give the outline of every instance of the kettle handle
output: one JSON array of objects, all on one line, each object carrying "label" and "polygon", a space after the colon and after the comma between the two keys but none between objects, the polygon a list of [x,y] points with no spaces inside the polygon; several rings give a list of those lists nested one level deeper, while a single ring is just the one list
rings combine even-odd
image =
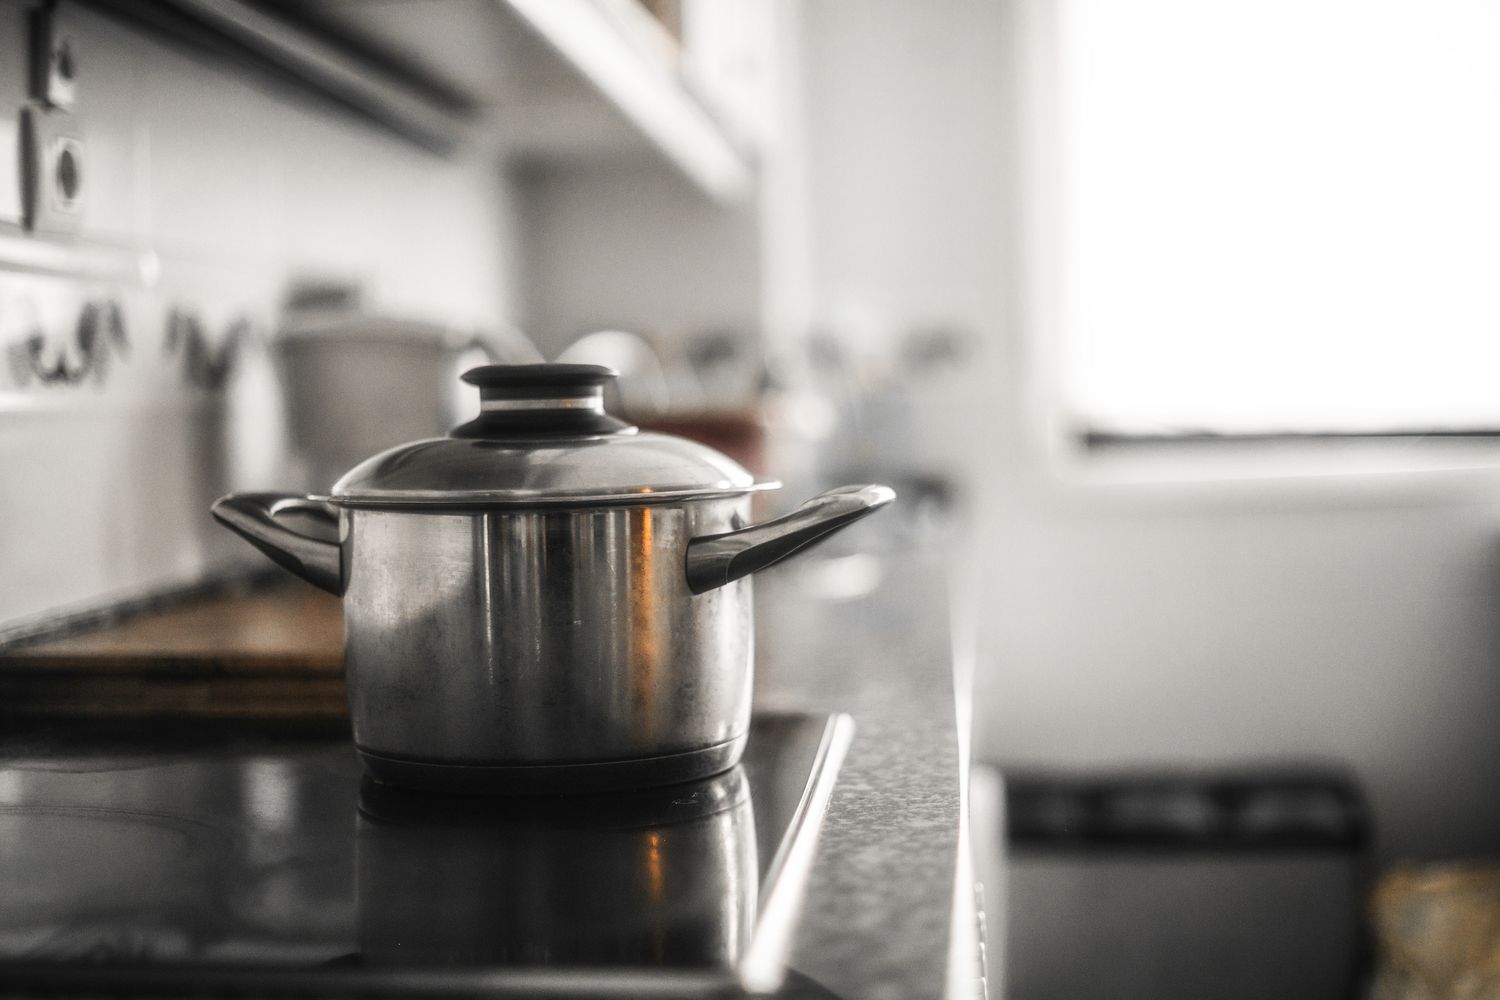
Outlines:
[{"label": "kettle handle", "polygon": [[701,594],[775,564],[893,501],[896,495],[889,487],[874,484],[839,487],[809,500],[787,515],[731,532],[694,538],[687,544],[686,575],[689,590],[694,594]]},{"label": "kettle handle", "polygon": [[485,353],[492,363],[525,364],[544,363],[546,359],[530,338],[517,327],[505,325],[497,329],[484,329],[474,332],[462,345],[463,350],[477,349]]},{"label": "kettle handle", "polygon": [[278,514],[294,511],[311,517],[337,531],[338,511],[332,504],[301,495],[266,493],[241,493],[224,496],[212,505],[211,512],[215,519],[247,540],[279,565],[325,591],[338,595],[343,593],[341,547],[339,543],[296,530],[277,520]]}]

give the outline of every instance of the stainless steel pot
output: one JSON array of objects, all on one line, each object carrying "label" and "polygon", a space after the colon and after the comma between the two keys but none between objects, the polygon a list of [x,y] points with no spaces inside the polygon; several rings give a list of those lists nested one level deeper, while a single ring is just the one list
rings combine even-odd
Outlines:
[{"label": "stainless steel pot", "polygon": [[346,474],[327,497],[238,493],[215,503],[214,516],[289,570],[344,598],[345,658],[355,742],[370,775],[389,784],[460,791],[532,792],[637,787],[691,780],[726,770],[738,761],[748,731],[753,651],[751,575],[892,501],[895,493],[883,486],[852,486],[830,491],[779,519],[749,526],[751,495],[780,484],[759,481],[722,454],[684,439],[639,431],[604,413],[602,392],[613,371],[589,365],[491,365],[469,371],[463,379],[480,387],[481,414],[443,438],[415,442],[375,455]]}]

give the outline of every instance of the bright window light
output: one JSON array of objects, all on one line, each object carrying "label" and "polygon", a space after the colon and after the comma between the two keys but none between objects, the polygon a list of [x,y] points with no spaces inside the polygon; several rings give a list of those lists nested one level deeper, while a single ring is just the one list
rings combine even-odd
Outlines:
[{"label": "bright window light", "polygon": [[1469,0],[1058,0],[1063,385],[1072,415],[1086,428],[1124,434],[1500,430],[1500,1]]}]

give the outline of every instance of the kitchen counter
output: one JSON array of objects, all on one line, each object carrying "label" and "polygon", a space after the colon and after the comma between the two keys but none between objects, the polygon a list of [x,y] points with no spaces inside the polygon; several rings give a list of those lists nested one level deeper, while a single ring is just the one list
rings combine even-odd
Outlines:
[{"label": "kitchen counter", "polygon": [[[757,711],[843,712],[852,715],[856,729],[830,799],[790,955],[793,988],[806,991],[809,978],[837,995],[854,998],[970,996],[979,988],[978,972],[950,976],[952,955],[973,955],[975,922],[963,906],[970,884],[963,855],[962,747],[945,567],[914,547],[879,545],[889,539],[862,527],[848,532],[847,543],[800,558],[757,578]],[[139,683],[137,708],[149,713],[219,716],[233,703],[234,684],[275,680],[259,707],[287,718],[330,711],[337,682],[337,605],[320,593],[297,585],[167,610],[91,632],[0,653],[0,677],[67,675],[74,696],[101,679],[117,684],[126,673]],[[304,703],[297,690],[316,694]]]},{"label": "kitchen counter", "polygon": [[[970,894],[973,880],[964,875],[960,830],[963,823],[962,753],[947,572],[937,559],[902,550],[875,557],[860,552],[852,536],[842,556],[811,555],[768,573],[757,585],[758,662],[757,705],[794,705],[851,713],[857,727],[826,817],[792,966],[844,997],[917,998],[947,996],[950,953],[973,946],[973,923],[963,918],[965,899],[954,897],[958,883]],[[861,585],[871,586],[870,592],[837,600],[828,595]],[[960,972],[951,992],[970,997]]]}]

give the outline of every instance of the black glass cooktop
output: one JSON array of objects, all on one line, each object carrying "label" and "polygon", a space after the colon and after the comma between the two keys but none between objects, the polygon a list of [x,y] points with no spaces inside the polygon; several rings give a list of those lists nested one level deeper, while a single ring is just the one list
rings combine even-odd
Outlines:
[{"label": "black glass cooktop", "polygon": [[773,988],[780,982],[819,823],[853,726],[846,716],[765,714],[756,717],[742,764],[710,780],[627,795],[516,799],[473,799],[402,792],[363,779],[346,734],[275,734],[239,728],[35,727],[0,737],[0,983],[29,990],[350,994],[631,995]]}]

